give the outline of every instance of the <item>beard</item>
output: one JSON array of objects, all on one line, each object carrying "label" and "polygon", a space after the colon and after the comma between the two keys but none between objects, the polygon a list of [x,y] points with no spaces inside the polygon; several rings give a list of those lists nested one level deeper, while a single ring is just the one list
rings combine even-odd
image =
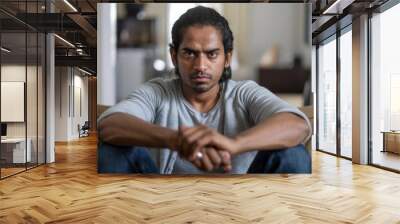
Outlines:
[{"label": "beard", "polygon": [[[189,79],[183,79],[181,74],[178,68],[176,67],[175,66],[174,72],[176,76],[180,79],[183,85],[185,85],[193,90],[194,92],[199,93],[204,93],[208,91],[214,87],[212,80],[213,80],[213,75],[212,75],[208,73],[204,73],[194,72],[188,75]],[[210,80],[207,82],[199,82],[193,81],[197,78],[205,78]]]},{"label": "beard", "polygon": [[191,86],[192,90],[198,93],[204,93],[210,90],[212,87],[211,85],[203,84],[196,84],[198,85],[193,85]]},{"label": "beard", "polygon": [[[206,73],[193,73],[189,75],[191,87],[193,90],[194,91],[198,93],[203,93],[209,91],[213,86],[212,77],[214,77],[210,74]],[[204,79],[207,81],[198,82],[197,83],[196,79]]]}]

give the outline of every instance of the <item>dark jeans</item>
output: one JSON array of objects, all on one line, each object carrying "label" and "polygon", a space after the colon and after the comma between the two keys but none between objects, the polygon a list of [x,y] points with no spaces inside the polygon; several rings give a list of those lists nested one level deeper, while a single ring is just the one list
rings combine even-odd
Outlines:
[{"label": "dark jeans", "polygon": [[[101,173],[160,173],[159,172],[154,162],[151,158],[146,148],[140,147],[119,147],[104,143],[100,143],[98,147],[98,172]],[[303,145],[298,145],[298,146],[286,149],[277,150],[259,151],[258,152],[254,160],[249,168],[248,173],[311,173],[311,158],[309,153]]]}]

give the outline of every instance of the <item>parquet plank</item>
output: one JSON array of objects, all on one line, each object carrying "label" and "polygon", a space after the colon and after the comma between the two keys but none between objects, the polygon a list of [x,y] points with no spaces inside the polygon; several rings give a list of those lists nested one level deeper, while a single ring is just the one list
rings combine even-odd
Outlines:
[{"label": "parquet plank", "polygon": [[42,166],[0,181],[0,223],[181,223],[391,223],[400,223],[400,175],[372,167],[353,164],[349,161],[318,152],[313,152],[313,173],[309,175],[287,175],[199,176],[121,175],[97,174],[96,163],[96,137],[92,136],[73,142],[56,144],[56,163]]}]

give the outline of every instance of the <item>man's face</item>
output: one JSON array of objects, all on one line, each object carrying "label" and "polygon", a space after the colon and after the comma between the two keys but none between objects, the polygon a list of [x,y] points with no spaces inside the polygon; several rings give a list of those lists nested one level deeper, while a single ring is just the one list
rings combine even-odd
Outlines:
[{"label": "man's face", "polygon": [[222,39],[222,34],[217,29],[212,26],[191,26],[184,31],[182,41],[177,51],[171,50],[171,55],[174,66],[178,68],[183,85],[190,88],[196,92],[199,93],[207,92],[218,84],[223,72],[224,68],[229,66],[231,58],[231,52],[225,54]]}]

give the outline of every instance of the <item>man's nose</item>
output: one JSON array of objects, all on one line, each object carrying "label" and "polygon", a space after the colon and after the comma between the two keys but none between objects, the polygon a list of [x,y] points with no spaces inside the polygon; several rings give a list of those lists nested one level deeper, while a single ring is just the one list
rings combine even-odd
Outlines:
[{"label": "man's nose", "polygon": [[207,68],[207,59],[203,54],[199,54],[199,55],[196,59],[194,65],[194,69],[198,72],[205,72]]}]

